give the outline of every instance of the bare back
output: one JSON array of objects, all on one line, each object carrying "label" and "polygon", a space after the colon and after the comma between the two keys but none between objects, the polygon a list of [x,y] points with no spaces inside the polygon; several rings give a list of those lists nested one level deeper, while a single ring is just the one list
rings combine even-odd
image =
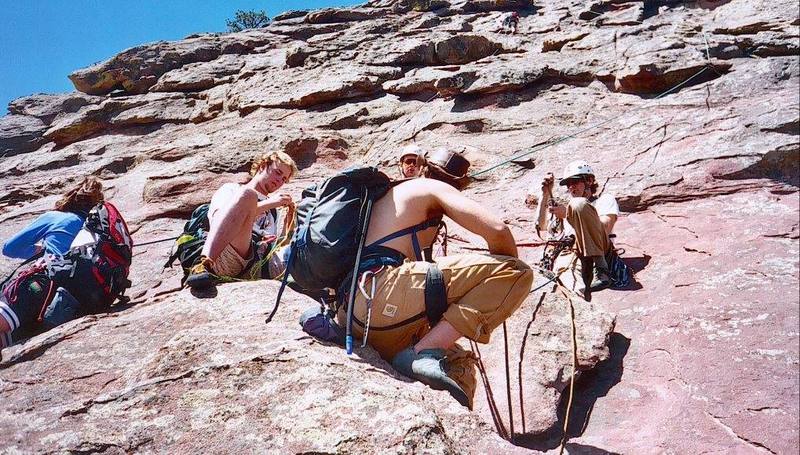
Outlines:
[{"label": "bare back", "polygon": [[[484,238],[488,242],[490,253],[507,255],[516,257],[516,248],[513,237],[502,221],[488,214],[486,209],[465,196],[449,185],[440,181],[426,178],[419,178],[404,182],[396,186],[374,204],[365,244],[369,245],[386,236],[403,229],[445,215],[466,229]],[[394,249],[411,259],[415,258],[411,236],[407,235],[387,242],[381,245]],[[425,248],[431,245],[435,239],[437,228],[433,227],[417,233],[421,247]]]}]

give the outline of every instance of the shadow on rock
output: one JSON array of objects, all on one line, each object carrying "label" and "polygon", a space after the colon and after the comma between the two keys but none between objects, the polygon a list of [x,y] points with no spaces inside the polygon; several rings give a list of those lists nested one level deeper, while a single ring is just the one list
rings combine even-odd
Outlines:
[{"label": "shadow on rock", "polygon": [[636,280],[636,274],[645,269],[652,258],[650,255],[643,254],[645,255],[638,257],[624,257],[623,261],[631,270],[630,282],[626,287],[614,290],[623,291],[631,291],[643,289],[643,286]]},{"label": "shadow on rock", "polygon": [[21,332],[13,345],[7,349],[11,350],[11,355],[2,355],[2,350],[0,350],[0,371],[16,364],[29,361],[34,360],[43,355],[48,349],[69,338],[76,333],[84,330],[94,324],[97,319],[97,315],[87,315],[54,328],[47,330],[40,327]]},{"label": "shadow on rock", "polygon": [[213,286],[205,289],[200,289],[190,288],[191,295],[197,298],[203,299],[207,299],[216,298],[218,294],[217,286]]},{"label": "shadow on rock", "polygon": [[572,443],[567,443],[566,448],[567,452],[571,455],[617,455],[617,452],[611,452],[592,446],[580,444]]},{"label": "shadow on rock", "polygon": [[[569,420],[568,435],[572,437],[579,436],[584,432],[588,424],[594,405],[598,398],[605,396],[613,387],[621,381],[624,369],[624,358],[629,349],[631,340],[623,335],[615,332],[611,336],[609,342],[610,358],[599,364],[598,367],[582,374],[576,382],[575,394]],[[566,411],[567,394],[563,395],[559,413],[559,427],[563,427],[563,417]]]},{"label": "shadow on rock", "polygon": [[548,76],[544,76],[539,80],[521,87],[508,85],[493,93],[480,93],[460,94],[455,97],[451,112],[459,113],[488,108],[502,109],[516,107],[524,103],[532,101],[545,92],[565,86],[585,87],[592,81],[573,78]]},{"label": "shadow on rock", "polygon": [[631,268],[631,270],[634,274],[638,273],[646,268],[652,258],[650,255],[645,254],[640,257],[624,257],[624,261],[626,265]]},{"label": "shadow on rock", "polygon": [[[632,340],[617,332],[611,334],[609,342],[610,356],[607,360],[599,364],[595,369],[582,373],[576,381],[572,406],[569,417],[567,433],[569,438],[581,436],[588,425],[594,405],[598,398],[606,396],[613,386],[620,382],[624,371],[623,361],[629,349]],[[515,445],[542,451],[552,450],[560,445],[563,433],[564,422],[569,394],[566,388],[562,394],[558,412],[559,421],[552,430],[543,434],[532,436],[521,436],[515,439]],[[570,454],[606,454],[611,453],[595,447],[578,444],[567,444]]]}]

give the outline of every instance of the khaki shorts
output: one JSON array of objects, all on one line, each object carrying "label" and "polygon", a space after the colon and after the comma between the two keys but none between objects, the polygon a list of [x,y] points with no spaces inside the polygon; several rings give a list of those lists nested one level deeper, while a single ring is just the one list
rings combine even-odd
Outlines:
[{"label": "khaki shorts", "polygon": [[248,258],[242,258],[236,250],[229,243],[222,251],[216,260],[213,265],[213,273],[219,276],[235,278],[241,276],[253,259],[254,251],[253,247],[250,248],[250,253]]},{"label": "khaki shorts", "polygon": [[[491,332],[514,312],[522,303],[530,291],[534,272],[522,261],[513,257],[466,254],[437,258],[436,263],[442,272],[447,292],[448,307],[443,317],[464,336],[481,343],[489,343]],[[377,350],[384,359],[390,360],[401,350],[414,344],[430,330],[425,314],[424,289],[429,262],[406,261],[398,267],[384,267],[373,276],[376,281],[369,326],[368,344]],[[357,344],[361,344],[364,323],[367,319],[367,298],[358,290],[354,305],[353,335]],[[346,305],[342,305],[337,317],[343,328],[346,322]],[[368,275],[363,287],[367,294],[371,292],[373,278]]]}]

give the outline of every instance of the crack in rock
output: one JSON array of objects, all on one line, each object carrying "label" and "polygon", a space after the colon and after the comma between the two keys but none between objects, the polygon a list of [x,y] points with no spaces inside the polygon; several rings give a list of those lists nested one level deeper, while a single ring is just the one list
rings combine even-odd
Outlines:
[{"label": "crack in rock", "polygon": [[730,435],[743,442],[749,446],[761,452],[767,452],[773,454],[777,454],[775,452],[763,444],[756,441],[753,441],[740,435],[731,427],[722,422],[721,418],[714,415],[706,411],[706,415],[713,419],[711,420],[720,426]]}]

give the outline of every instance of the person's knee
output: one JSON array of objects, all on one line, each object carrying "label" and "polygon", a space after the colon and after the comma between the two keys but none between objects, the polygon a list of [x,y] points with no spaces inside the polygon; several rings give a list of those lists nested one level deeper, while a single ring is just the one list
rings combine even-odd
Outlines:
[{"label": "person's knee", "polygon": [[[246,226],[248,233],[252,222],[250,215],[256,208],[258,201],[258,193],[250,188],[239,188],[232,196],[229,202],[228,211],[224,222],[243,230]],[[223,221],[218,215],[212,221],[212,229],[216,225]]]},{"label": "person's knee", "polygon": [[512,270],[524,275],[526,274],[528,275],[532,274],[532,268],[526,262],[521,259],[512,257],[508,257],[506,261],[504,261],[504,268]]}]

